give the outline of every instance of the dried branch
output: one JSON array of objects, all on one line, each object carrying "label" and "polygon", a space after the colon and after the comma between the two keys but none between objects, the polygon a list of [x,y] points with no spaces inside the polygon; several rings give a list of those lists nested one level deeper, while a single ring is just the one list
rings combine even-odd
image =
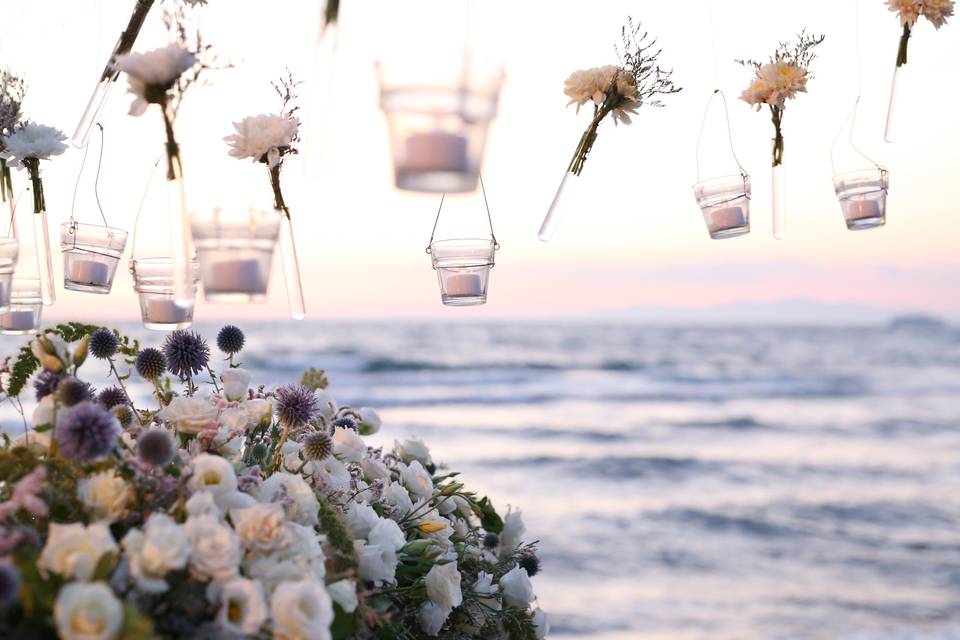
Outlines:
[{"label": "dried branch", "polygon": [[639,106],[646,105],[657,107],[664,106],[657,96],[679,93],[683,89],[674,84],[672,79],[673,69],[662,69],[656,62],[663,51],[657,45],[657,38],[649,39],[649,32],[645,31],[641,32],[641,25],[628,16],[626,25],[622,27],[621,34],[623,51],[615,47],[622,69],[631,75],[637,88],[636,97]]}]

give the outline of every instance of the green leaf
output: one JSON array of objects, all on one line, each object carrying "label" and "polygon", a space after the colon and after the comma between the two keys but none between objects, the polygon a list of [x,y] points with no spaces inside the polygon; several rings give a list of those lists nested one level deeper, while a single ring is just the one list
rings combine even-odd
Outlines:
[{"label": "green leaf", "polygon": [[40,433],[52,430],[54,426],[53,423],[45,423],[38,426],[32,427],[32,431],[36,432],[40,432]]},{"label": "green leaf", "polygon": [[91,581],[107,581],[112,574],[117,564],[117,557],[110,553],[102,555],[97,563]]},{"label": "green leaf", "polygon": [[341,608],[339,604],[334,604],[335,617],[330,629],[333,640],[345,640],[349,638],[353,638],[356,630],[356,613],[348,614]]}]

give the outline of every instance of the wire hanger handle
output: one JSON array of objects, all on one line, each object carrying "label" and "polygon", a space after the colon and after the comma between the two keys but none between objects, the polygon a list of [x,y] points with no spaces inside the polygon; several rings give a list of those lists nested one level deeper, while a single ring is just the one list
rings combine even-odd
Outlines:
[{"label": "wire hanger handle", "polygon": [[[109,227],[102,205],[99,194],[99,182],[102,166],[105,138],[103,125],[99,122],[94,123],[100,132],[100,147],[94,185],[94,193],[97,204],[104,226]],[[75,213],[76,203],[79,187],[89,150],[89,144],[85,148],[77,178],[75,185],[71,207],[70,217],[71,229],[75,231],[77,224]]]},{"label": "wire hanger handle", "polygon": [[881,171],[885,171],[884,167],[869,156],[858,147],[854,141],[854,134],[860,98],[859,94],[839,131],[832,142],[830,152],[831,166],[833,175],[837,175],[835,158],[836,154],[836,147],[845,129],[849,128],[848,141],[852,149],[863,158],[872,164]]},{"label": "wire hanger handle", "polygon": [[163,156],[159,156],[155,161],[149,173],[147,183],[137,209],[135,216],[131,242],[130,263],[131,273],[133,269],[133,264],[136,257],[138,231],[140,218],[143,208],[153,182],[153,178],[157,168],[163,159]]},{"label": "wire hanger handle", "polygon": [[727,102],[724,94],[721,89],[715,89],[708,100],[705,110],[698,137],[696,149],[696,167],[697,183],[701,182],[700,173],[700,151],[703,135],[705,128],[711,105],[715,96],[719,95],[722,101],[728,137],[728,140],[731,154],[739,169],[742,176],[748,175],[738,158],[735,151],[732,139],[732,133]]},{"label": "wire hanger handle", "polygon": [[[492,217],[490,211],[482,175],[478,175],[486,213],[491,236],[494,246],[494,250],[500,250],[500,245],[496,238],[492,222]],[[425,250],[427,254],[431,254],[431,248],[434,241],[435,235],[446,194],[442,194],[440,203],[431,233],[430,239]]]}]

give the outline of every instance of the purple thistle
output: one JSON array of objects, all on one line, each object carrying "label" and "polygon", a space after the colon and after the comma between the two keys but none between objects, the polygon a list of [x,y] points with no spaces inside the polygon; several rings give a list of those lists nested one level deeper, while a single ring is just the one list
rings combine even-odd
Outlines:
[{"label": "purple thistle", "polygon": [[90,353],[96,358],[101,359],[107,359],[113,357],[116,353],[120,345],[119,340],[114,333],[104,327],[93,332],[90,336],[88,345]]},{"label": "purple thistle", "polygon": [[171,462],[176,451],[172,437],[167,431],[160,429],[150,429],[143,432],[138,439],[137,444],[138,456],[143,463],[153,467],[162,467]]},{"label": "purple thistle", "polygon": [[163,351],[169,371],[183,380],[186,380],[205,369],[209,361],[210,350],[205,340],[197,333],[186,330],[176,330],[166,337],[163,347]]},{"label": "purple thistle", "polygon": [[65,374],[61,372],[56,372],[44,369],[36,377],[33,382],[33,387],[35,391],[37,402],[41,401],[45,397],[53,393],[59,383],[64,378]]},{"label": "purple thistle", "polygon": [[113,407],[125,405],[128,403],[125,392],[120,388],[116,386],[112,386],[101,390],[96,400],[107,409],[112,409]]},{"label": "purple thistle", "polygon": [[87,462],[101,458],[110,452],[121,430],[119,422],[113,414],[94,402],[84,401],[59,413],[53,435],[61,455],[66,459],[81,462]]},{"label": "purple thistle", "polygon": [[277,415],[280,423],[284,426],[290,428],[295,428],[309,423],[316,418],[319,413],[319,403],[313,391],[299,384],[291,384],[278,388],[275,392]]}]

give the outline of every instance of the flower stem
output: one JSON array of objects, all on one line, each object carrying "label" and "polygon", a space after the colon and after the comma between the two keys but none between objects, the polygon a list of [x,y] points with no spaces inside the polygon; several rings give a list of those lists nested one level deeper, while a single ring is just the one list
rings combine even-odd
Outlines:
[{"label": "flower stem", "polygon": [[909,39],[911,35],[911,30],[909,25],[904,25],[902,34],[899,43],[896,65],[898,67],[905,65],[908,61],[907,57],[908,45]]},{"label": "flower stem", "polygon": [[772,166],[776,167],[781,165],[783,160],[784,146],[784,139],[782,133],[782,123],[783,111],[782,107],[775,106],[771,106],[772,121],[775,128],[775,134],[773,150],[773,159]]},{"label": "flower stem", "polygon": [[10,169],[7,164],[5,159],[0,158],[0,201],[6,202],[8,198],[13,198],[13,194]]},{"label": "flower stem", "polygon": [[285,203],[281,189],[280,180],[281,163],[271,167],[269,171],[271,187],[274,195],[274,208],[290,219],[290,213],[288,208]]},{"label": "flower stem", "polygon": [[141,30],[145,20],[155,0],[137,0],[136,5],[126,28],[122,33],[101,76],[102,80],[115,80],[118,75],[114,65],[117,56],[128,53],[132,48]]},{"label": "flower stem", "polygon": [[42,180],[40,175],[39,164],[39,159],[35,158],[23,158],[22,163],[27,170],[30,178],[33,193],[34,207],[34,213],[40,213],[45,211],[45,203]]},{"label": "flower stem", "polygon": [[111,373],[115,378],[137,420],[138,424],[142,426],[143,424],[140,414],[137,410],[119,373],[112,358],[108,358]]}]

